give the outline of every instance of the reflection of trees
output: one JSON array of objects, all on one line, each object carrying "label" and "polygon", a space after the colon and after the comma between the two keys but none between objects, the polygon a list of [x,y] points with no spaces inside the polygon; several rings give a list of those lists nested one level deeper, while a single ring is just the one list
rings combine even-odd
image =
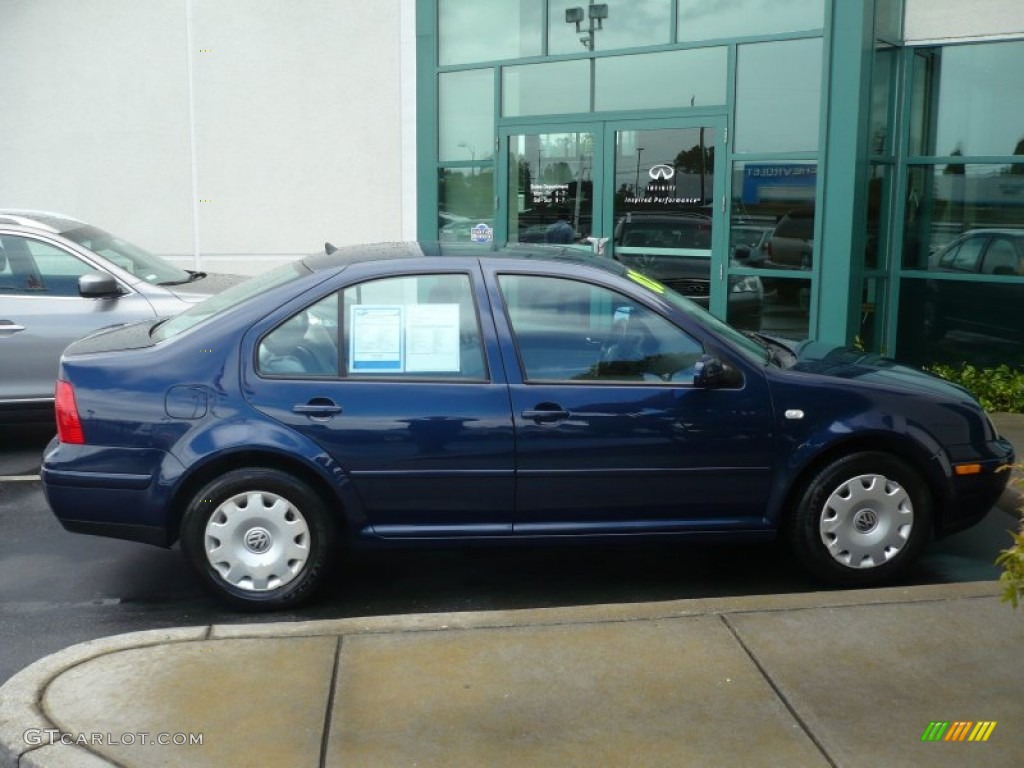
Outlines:
[{"label": "reflection of trees", "polygon": [[[965,165],[962,163],[953,163],[951,162],[946,165],[943,171],[943,175],[965,175]],[[959,143],[950,155],[952,157],[960,157],[964,154]]]},{"label": "reflection of trees", "polygon": [[567,162],[563,161],[550,163],[543,169],[542,176],[542,182],[548,184],[566,184],[574,180],[572,170]]},{"label": "reflection of trees", "polygon": [[482,168],[462,169],[442,168],[439,172],[439,203],[442,210],[473,218],[488,218],[492,215],[494,174],[493,168]]},{"label": "reflection of trees", "polygon": [[714,172],[714,146],[706,146],[702,148],[699,144],[689,149],[680,151],[677,155],[673,164],[677,171],[696,174],[704,173],[709,174]]},{"label": "reflection of trees", "polygon": [[[1024,175],[1024,163],[1015,163],[1010,166],[1008,173],[1016,175]],[[1016,156],[1024,156],[1024,138],[1018,141],[1013,154]]]}]

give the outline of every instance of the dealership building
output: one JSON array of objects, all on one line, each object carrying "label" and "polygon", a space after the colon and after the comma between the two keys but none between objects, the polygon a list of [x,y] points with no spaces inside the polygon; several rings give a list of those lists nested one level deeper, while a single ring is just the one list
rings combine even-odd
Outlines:
[{"label": "dealership building", "polygon": [[166,256],[207,269],[257,270],[333,243],[419,238],[471,242],[544,242],[559,216],[570,222],[574,247],[625,261],[707,304],[716,316],[767,332],[856,344],[916,363],[1024,364],[1024,216],[1024,3],[1015,0],[390,0],[6,0],[0,12],[0,88],[6,107],[0,114],[0,206],[57,210],[99,224]]}]

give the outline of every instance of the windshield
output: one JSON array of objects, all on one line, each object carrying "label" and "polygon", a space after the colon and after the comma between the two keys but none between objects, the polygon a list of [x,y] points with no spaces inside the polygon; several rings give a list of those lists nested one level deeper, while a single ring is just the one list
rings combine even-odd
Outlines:
[{"label": "windshield", "polygon": [[309,269],[299,262],[293,262],[244,281],[218,293],[154,327],[150,336],[156,341],[161,341],[178,335],[209,318],[223,313],[261,293],[310,273]]},{"label": "windshield", "polygon": [[638,284],[655,294],[698,322],[726,339],[749,359],[758,364],[764,364],[772,359],[772,353],[762,344],[746,336],[717,318],[695,303],[655,280],[633,270],[628,270],[625,275]]},{"label": "windshield", "polygon": [[187,282],[191,279],[191,274],[185,270],[169,263],[150,253],[97,227],[87,225],[60,233],[66,238],[96,253],[127,272],[150,284],[171,284]]}]

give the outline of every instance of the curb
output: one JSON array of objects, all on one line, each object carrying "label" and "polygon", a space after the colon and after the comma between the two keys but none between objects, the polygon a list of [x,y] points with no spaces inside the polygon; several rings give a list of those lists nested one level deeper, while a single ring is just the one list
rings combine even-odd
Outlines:
[{"label": "curb", "polygon": [[49,685],[63,673],[90,660],[131,649],[202,641],[236,639],[282,639],[332,635],[363,635],[479,629],[500,629],[527,626],[634,622],[707,615],[783,612],[876,605],[939,602],[963,599],[997,597],[1002,592],[997,581],[774,595],[704,598],[640,604],[617,604],[459,613],[420,614],[280,623],[199,626],[123,634],[74,645],[31,664],[0,686],[0,768],[102,768],[115,765],[76,744],[28,744],[26,731],[61,732],[40,705]]}]

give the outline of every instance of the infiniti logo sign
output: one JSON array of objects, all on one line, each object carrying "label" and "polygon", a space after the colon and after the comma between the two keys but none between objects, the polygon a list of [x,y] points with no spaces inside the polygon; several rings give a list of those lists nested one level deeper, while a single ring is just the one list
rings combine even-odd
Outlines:
[{"label": "infiniti logo sign", "polygon": [[648,172],[651,179],[656,180],[669,180],[673,178],[675,174],[675,170],[672,166],[665,164],[652,165]]}]

